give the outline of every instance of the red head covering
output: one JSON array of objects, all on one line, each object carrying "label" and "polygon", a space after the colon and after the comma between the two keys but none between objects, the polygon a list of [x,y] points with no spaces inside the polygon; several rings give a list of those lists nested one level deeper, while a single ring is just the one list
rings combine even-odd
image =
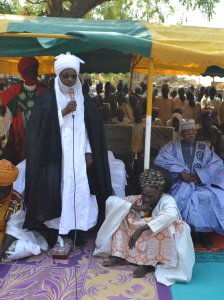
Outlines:
[{"label": "red head covering", "polygon": [[33,85],[37,83],[37,81],[25,75],[24,72],[26,69],[32,65],[37,65],[39,68],[39,63],[35,57],[23,57],[19,62],[17,67],[19,72],[24,80],[25,80],[25,83],[29,85]]}]

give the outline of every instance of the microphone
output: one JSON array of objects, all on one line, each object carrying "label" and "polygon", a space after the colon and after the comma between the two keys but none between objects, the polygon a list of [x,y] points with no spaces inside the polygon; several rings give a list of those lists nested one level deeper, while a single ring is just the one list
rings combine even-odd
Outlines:
[{"label": "microphone", "polygon": [[[70,101],[72,101],[76,102],[75,99],[74,95],[74,91],[73,88],[70,88],[69,91]],[[74,112],[72,112],[72,116],[74,117]]]}]

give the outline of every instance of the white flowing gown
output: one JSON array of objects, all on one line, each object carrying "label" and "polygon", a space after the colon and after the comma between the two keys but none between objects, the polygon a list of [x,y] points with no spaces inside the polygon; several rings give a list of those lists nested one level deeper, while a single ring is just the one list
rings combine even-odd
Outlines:
[{"label": "white flowing gown", "polygon": [[[61,133],[62,153],[62,181],[61,185],[62,207],[61,217],[44,223],[49,227],[59,229],[59,234],[67,234],[71,230],[76,229],[85,231],[94,226],[97,222],[98,208],[96,197],[90,194],[86,167],[85,154],[91,152],[91,148],[89,142],[85,126],[84,117],[84,98],[82,93],[80,80],[77,80],[74,90],[75,99],[77,103],[77,108],[74,114],[74,120],[71,113],[63,117],[61,111],[66,105],[70,99],[68,91],[63,91],[63,87],[59,80],[58,75],[55,80],[55,87],[58,109],[58,114]],[[73,125],[73,119],[74,121],[74,128]],[[73,140],[74,142],[74,149],[73,146]]]}]

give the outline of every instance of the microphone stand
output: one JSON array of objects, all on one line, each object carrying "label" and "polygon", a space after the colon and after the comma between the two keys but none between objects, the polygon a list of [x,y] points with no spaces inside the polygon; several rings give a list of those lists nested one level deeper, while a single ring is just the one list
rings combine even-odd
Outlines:
[{"label": "microphone stand", "polygon": [[73,111],[72,113],[73,125],[73,139],[72,137],[73,143],[73,165],[74,183],[74,207],[75,225],[74,243],[73,247],[74,257],[75,276],[76,294],[76,298],[74,299],[78,300],[78,287],[77,276],[76,259],[75,261],[76,253],[75,254],[76,246],[77,232],[76,213],[76,199],[75,194],[76,190],[75,173],[75,169],[74,152],[74,120],[75,116]]}]

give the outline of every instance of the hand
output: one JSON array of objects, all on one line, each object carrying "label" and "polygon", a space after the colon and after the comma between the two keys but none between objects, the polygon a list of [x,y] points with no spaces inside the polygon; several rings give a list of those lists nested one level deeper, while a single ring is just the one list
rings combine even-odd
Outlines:
[{"label": "hand", "polygon": [[145,230],[151,230],[147,224],[137,229],[131,236],[128,243],[129,249],[133,249],[134,248],[137,241]]},{"label": "hand", "polygon": [[149,212],[152,210],[151,207],[148,203],[146,203],[141,205],[133,204],[132,203],[131,209],[132,209],[137,212],[142,212],[140,211]]},{"label": "hand", "polygon": [[187,183],[194,182],[194,178],[193,175],[183,172],[181,172],[180,175],[181,180]]},{"label": "hand", "polygon": [[85,153],[86,167],[89,168],[93,163],[93,157],[92,153]]},{"label": "hand", "polygon": [[196,184],[200,184],[201,182],[201,181],[198,175],[192,175],[193,179],[193,182]]},{"label": "hand", "polygon": [[77,105],[76,101],[69,101],[67,105],[62,111],[62,115],[63,117],[70,113],[74,112],[75,110],[76,112]]}]

